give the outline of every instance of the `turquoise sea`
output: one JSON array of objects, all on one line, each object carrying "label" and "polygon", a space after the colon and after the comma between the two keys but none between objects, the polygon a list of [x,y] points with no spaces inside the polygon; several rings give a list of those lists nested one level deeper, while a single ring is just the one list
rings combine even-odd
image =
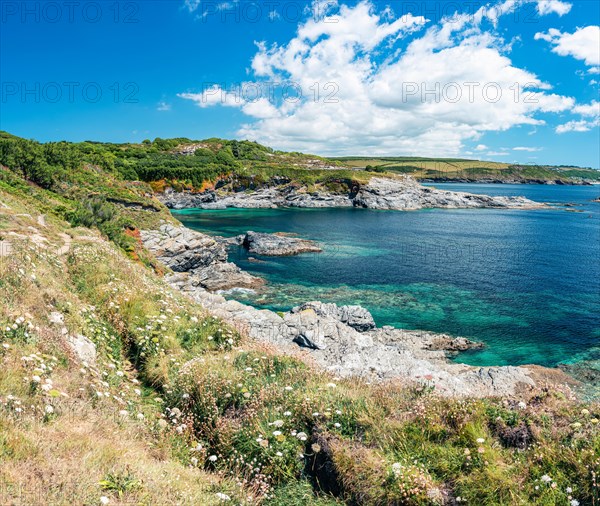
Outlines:
[{"label": "turquoise sea", "polygon": [[493,195],[523,195],[534,200],[571,206],[536,211],[500,210],[427,210],[408,212],[353,209],[183,210],[174,213],[186,226],[209,234],[231,236],[250,230],[265,232],[287,232],[320,242],[325,252],[291,257],[255,257],[257,261],[250,261],[248,253],[241,247],[231,247],[229,259],[244,269],[267,280],[266,288],[259,293],[237,291],[227,296],[258,307],[282,311],[309,300],[361,305],[370,310],[378,324],[448,333],[486,342],[486,349],[459,355],[457,360],[475,365],[537,364],[551,366],[564,362],[600,359],[600,203],[591,202],[600,195],[600,186],[589,187],[525,185],[435,184],[439,188]]}]

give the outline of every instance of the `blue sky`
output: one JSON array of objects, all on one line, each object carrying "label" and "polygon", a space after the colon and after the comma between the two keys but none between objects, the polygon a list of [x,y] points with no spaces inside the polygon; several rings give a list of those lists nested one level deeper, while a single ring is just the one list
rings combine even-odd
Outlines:
[{"label": "blue sky", "polygon": [[510,162],[566,164],[599,167],[600,2],[596,1],[523,0],[428,2],[383,2],[319,0],[312,3],[281,0],[115,2],[5,1],[1,5],[0,61],[1,95],[0,128],[21,136],[42,140],[93,140],[121,142],[181,136],[197,139],[209,137],[248,138],[279,148],[333,154],[460,156]]}]

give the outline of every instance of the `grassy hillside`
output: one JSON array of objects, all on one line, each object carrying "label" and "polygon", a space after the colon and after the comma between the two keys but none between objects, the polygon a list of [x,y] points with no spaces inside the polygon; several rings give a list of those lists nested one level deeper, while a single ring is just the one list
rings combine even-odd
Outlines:
[{"label": "grassy hillside", "polygon": [[521,165],[516,165],[498,162],[489,162],[477,160],[442,158],[398,157],[376,157],[370,158],[350,157],[332,158],[332,161],[343,164],[356,169],[365,169],[372,172],[382,172],[408,174],[420,179],[430,179],[437,180],[450,179],[512,181],[520,182],[533,181],[560,181],[566,183],[579,183],[583,181],[591,181],[600,182],[600,171],[591,169],[572,167]]},{"label": "grassy hillside", "polygon": [[[18,175],[22,168],[0,169],[0,504],[247,504],[324,506],[338,504],[398,505],[474,504],[481,505],[560,504],[600,505],[600,405],[575,401],[568,390],[547,388],[512,399],[441,399],[430,385],[368,384],[356,379],[341,380],[314,368],[299,357],[287,356],[246,338],[164,283],[161,266],[139,246],[135,227],[150,226],[170,217],[142,185],[133,185],[114,172],[88,162],[61,175],[46,188]],[[96,345],[97,360],[81,361],[66,342],[83,335]],[[98,206],[84,207],[91,193]]]}]

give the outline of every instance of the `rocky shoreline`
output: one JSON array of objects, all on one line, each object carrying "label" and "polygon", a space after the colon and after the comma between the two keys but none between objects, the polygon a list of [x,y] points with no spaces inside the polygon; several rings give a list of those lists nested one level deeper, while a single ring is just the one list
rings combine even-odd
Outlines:
[{"label": "rocky shoreline", "polygon": [[274,182],[250,191],[210,190],[201,193],[179,192],[168,189],[157,197],[169,208],[174,209],[196,208],[205,209],[248,208],[277,208],[281,207],[316,208],[348,207],[385,210],[415,210],[427,208],[464,209],[486,208],[509,209],[538,209],[546,206],[522,197],[494,197],[425,187],[412,178],[406,176],[393,179],[378,177],[374,177],[365,185],[354,184],[345,191],[334,192],[325,190],[311,191],[307,187],[290,182]]},{"label": "rocky shoreline", "polygon": [[537,367],[476,367],[450,362],[449,358],[457,353],[483,346],[467,339],[429,332],[397,329],[387,326],[377,328],[371,314],[360,306],[340,306],[318,302],[308,302],[282,314],[254,308],[233,300],[229,300],[213,292],[238,287],[257,288],[264,282],[226,261],[226,243],[180,226],[165,223],[158,230],[142,231],[141,236],[144,246],[173,271],[166,279],[170,285],[186,293],[215,316],[223,319],[251,338],[273,345],[283,352],[298,355],[339,376],[358,376],[373,380],[394,380],[431,386],[440,395],[481,397],[494,396],[514,396],[526,389],[531,389],[547,381],[554,383],[569,383],[569,377],[557,370]]}]

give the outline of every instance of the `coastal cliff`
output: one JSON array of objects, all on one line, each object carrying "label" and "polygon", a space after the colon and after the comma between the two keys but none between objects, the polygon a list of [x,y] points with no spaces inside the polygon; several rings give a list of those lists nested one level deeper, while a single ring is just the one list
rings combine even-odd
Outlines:
[{"label": "coastal cliff", "polygon": [[263,187],[248,191],[232,191],[228,189],[210,190],[199,193],[179,192],[169,189],[156,196],[168,207],[172,209],[197,208],[206,209],[245,208],[267,208],[288,207],[311,208],[349,207],[390,210],[416,210],[426,208],[468,209],[479,208],[521,209],[543,208],[543,204],[537,203],[523,197],[496,197],[435,189],[421,185],[413,178],[404,176],[395,178],[373,177],[366,184],[352,183],[340,187],[336,192],[326,188],[311,188],[290,182],[281,183],[277,181]]}]

